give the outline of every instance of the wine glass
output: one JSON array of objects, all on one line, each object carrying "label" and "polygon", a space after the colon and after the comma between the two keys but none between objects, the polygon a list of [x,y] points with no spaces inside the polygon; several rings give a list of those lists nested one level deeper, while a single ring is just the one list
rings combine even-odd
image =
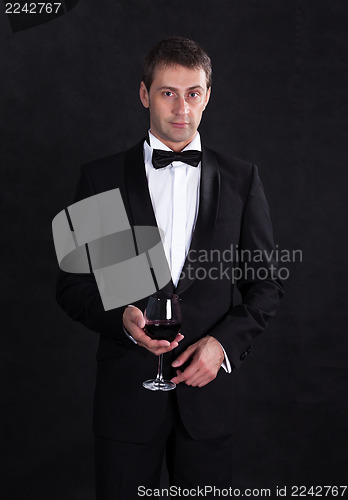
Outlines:
[{"label": "wine glass", "polygon": [[[158,340],[166,340],[170,342],[174,340],[180,329],[181,325],[181,316],[180,299],[178,295],[172,294],[167,294],[163,292],[158,292],[149,297],[148,303],[144,314],[145,322],[145,332],[150,338]],[[153,390],[168,391],[176,388],[176,384],[170,381],[164,380],[162,371],[163,361],[163,354],[159,355],[158,372],[156,378],[144,381],[143,385],[146,389]]]}]

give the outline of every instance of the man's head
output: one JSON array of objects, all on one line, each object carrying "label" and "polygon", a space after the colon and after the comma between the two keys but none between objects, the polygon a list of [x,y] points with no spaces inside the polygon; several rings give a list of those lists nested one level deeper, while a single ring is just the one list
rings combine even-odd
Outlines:
[{"label": "man's head", "polygon": [[182,37],[173,37],[161,41],[152,48],[145,60],[143,74],[143,80],[140,87],[140,98],[144,106],[149,109],[151,130],[153,134],[175,151],[181,151],[195,136],[204,110],[209,100],[211,87],[211,62],[209,57],[196,42]]},{"label": "man's head", "polygon": [[200,45],[195,41],[182,37],[171,37],[162,40],[155,45],[146,56],[144,63],[142,80],[149,92],[154,76],[155,70],[160,67],[167,67],[180,65],[190,69],[196,69],[200,68],[204,70],[206,77],[206,85],[208,90],[211,86],[212,82],[212,67],[210,58]]}]

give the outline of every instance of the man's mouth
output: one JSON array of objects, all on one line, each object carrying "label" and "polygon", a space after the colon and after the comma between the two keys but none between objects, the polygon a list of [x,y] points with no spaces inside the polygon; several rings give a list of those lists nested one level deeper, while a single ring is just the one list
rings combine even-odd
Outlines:
[{"label": "man's mouth", "polygon": [[171,125],[176,128],[184,128],[188,126],[189,124],[186,122],[171,122]]}]

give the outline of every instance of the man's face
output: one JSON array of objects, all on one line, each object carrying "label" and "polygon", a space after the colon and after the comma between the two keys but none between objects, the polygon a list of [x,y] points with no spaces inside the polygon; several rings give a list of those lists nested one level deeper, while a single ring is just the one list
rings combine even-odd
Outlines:
[{"label": "man's face", "polygon": [[141,81],[140,92],[140,98],[145,108],[149,108],[151,133],[159,139],[174,151],[181,151],[195,136],[202,117],[202,113],[208,103],[211,88],[207,89],[205,70],[201,69],[192,69],[179,65],[166,67],[160,66],[155,69],[154,77],[149,92],[146,88],[145,84]]}]

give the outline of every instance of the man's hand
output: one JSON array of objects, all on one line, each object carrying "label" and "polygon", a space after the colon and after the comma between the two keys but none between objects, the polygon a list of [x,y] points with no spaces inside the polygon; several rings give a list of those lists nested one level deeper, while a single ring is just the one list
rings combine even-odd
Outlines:
[{"label": "man's hand", "polygon": [[137,341],[138,345],[144,347],[155,355],[159,355],[170,351],[177,347],[179,342],[185,337],[179,333],[178,333],[175,339],[170,343],[165,340],[158,340],[152,339],[144,332],[145,322],[143,314],[139,308],[135,307],[127,307],[123,314],[123,324],[125,328],[133,338]]},{"label": "man's hand", "polygon": [[183,371],[177,370],[177,376],[171,379],[176,384],[183,382],[187,385],[195,387],[203,387],[216,378],[218,372],[224,359],[224,355],[223,350],[220,344],[214,337],[206,336],[188,347],[171,365],[176,368],[182,365],[188,360],[192,358],[190,365]]}]

